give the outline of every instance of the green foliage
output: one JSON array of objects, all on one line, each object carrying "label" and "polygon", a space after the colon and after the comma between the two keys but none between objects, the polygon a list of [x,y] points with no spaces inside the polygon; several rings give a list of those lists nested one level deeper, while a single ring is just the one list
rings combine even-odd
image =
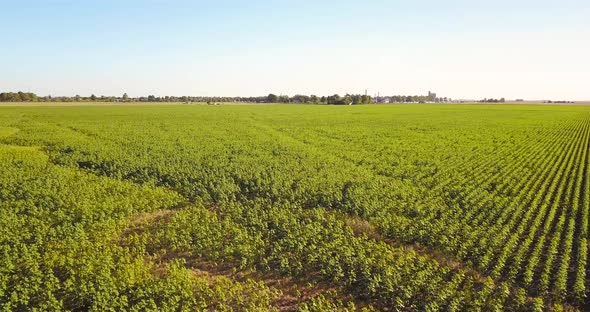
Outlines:
[{"label": "green foliage", "polygon": [[[140,254],[135,254],[113,242],[112,237],[117,235],[126,218],[138,213],[173,207],[182,202],[182,198],[173,192],[149,186],[142,187],[126,182],[86,174],[78,170],[62,168],[50,164],[45,154],[33,148],[0,146],[0,306],[4,310],[27,310],[154,311],[203,310],[211,307],[217,310],[267,309],[275,294],[263,285],[252,281],[242,284],[224,280],[217,285],[210,285],[207,278],[194,276],[180,261],[159,269]],[[153,273],[157,269],[166,273],[161,277]]]},{"label": "green foliage", "polygon": [[[300,305],[298,309],[299,312],[326,312],[330,311],[341,312],[354,312],[359,310],[353,302],[344,303],[340,300],[336,299],[331,299],[321,294],[321,295],[312,298],[308,301]],[[372,309],[368,308],[363,308],[362,311],[372,311]],[[332,293],[327,295],[333,295]]]},{"label": "green foliage", "polygon": [[34,102],[39,101],[39,99],[37,95],[33,93],[27,92],[20,92],[21,91],[14,93],[15,92],[0,93],[0,102]]},{"label": "green foliage", "polygon": [[[333,292],[315,296],[298,307],[303,311],[354,310],[358,301],[382,309],[413,310],[486,311],[584,308],[587,290],[588,165],[590,134],[590,113],[586,107],[494,106],[421,106],[338,107],[318,106],[207,106],[44,108],[3,108],[0,120],[0,166],[0,303],[6,310],[269,310],[280,293],[260,280],[232,278],[234,272],[242,271],[287,279],[305,279],[329,285],[350,298],[343,301]],[[327,97],[326,102],[358,103],[366,100],[356,95],[345,97]],[[221,270],[199,274],[205,264]],[[233,273],[221,273],[222,268],[231,268]],[[298,95],[297,101],[312,100]]]}]

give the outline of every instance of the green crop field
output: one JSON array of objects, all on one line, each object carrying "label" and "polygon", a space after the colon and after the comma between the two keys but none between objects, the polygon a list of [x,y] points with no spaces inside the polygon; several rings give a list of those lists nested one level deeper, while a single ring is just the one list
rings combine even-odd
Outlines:
[{"label": "green crop field", "polygon": [[122,311],[340,311],[371,310],[407,311],[590,310],[588,254],[590,107],[515,105],[371,105],[360,106],[256,105],[212,106],[198,105],[128,106],[0,107],[0,307],[5,311]]}]

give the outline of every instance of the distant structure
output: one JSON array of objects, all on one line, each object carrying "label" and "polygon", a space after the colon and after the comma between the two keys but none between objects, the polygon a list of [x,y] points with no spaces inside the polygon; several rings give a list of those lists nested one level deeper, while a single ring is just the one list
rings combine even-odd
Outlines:
[{"label": "distant structure", "polygon": [[435,102],[437,97],[437,94],[430,91],[428,93],[428,98],[433,102]]}]

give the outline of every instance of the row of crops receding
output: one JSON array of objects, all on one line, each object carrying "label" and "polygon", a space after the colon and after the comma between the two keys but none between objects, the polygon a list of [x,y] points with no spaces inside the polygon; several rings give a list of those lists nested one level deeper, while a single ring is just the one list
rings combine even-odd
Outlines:
[{"label": "row of crops receding", "polygon": [[0,305],[6,310],[221,310],[232,311],[255,310],[345,311],[366,310],[587,310],[590,305],[588,259],[590,107],[464,105],[413,105],[346,107],[298,106],[178,106],[1,108],[0,119]]}]

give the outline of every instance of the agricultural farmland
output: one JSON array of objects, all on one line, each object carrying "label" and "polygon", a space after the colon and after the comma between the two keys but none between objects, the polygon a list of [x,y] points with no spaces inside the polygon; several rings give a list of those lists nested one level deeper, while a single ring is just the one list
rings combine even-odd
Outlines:
[{"label": "agricultural farmland", "polygon": [[191,310],[260,311],[449,310],[590,310],[588,254],[590,107],[515,105],[465,105],[315,106],[299,105],[231,106],[169,105],[159,106],[0,107],[0,306],[5,310],[93,310],[166,311]]}]

